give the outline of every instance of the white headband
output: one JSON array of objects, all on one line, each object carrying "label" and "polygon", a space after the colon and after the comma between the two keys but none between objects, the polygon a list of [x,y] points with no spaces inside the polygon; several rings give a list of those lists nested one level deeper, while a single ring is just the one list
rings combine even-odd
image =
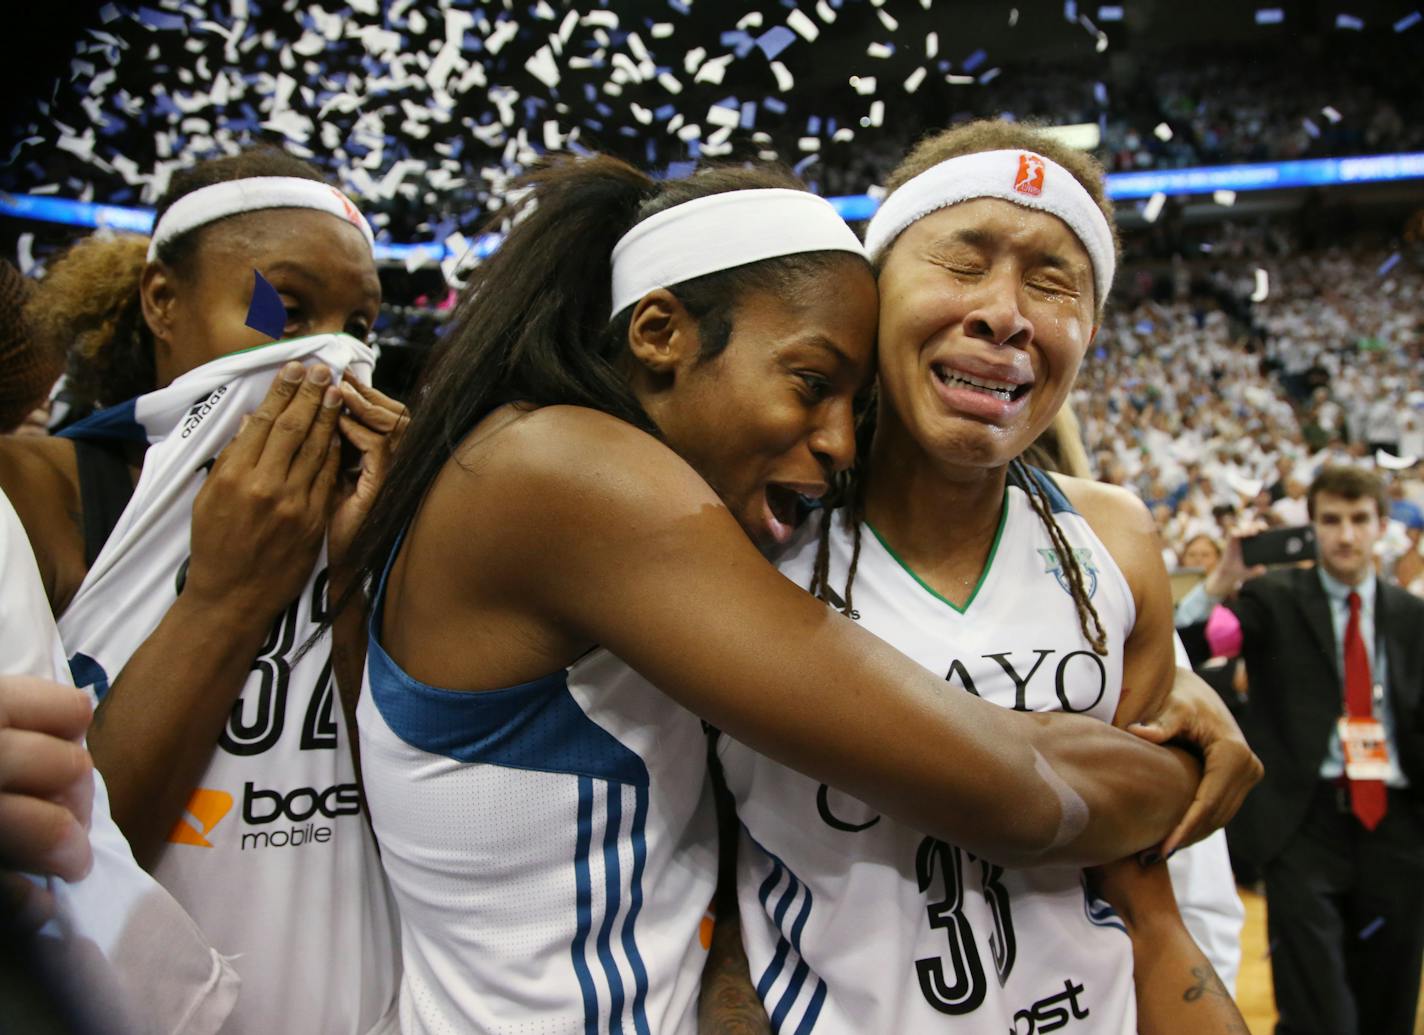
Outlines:
[{"label": "white headband", "polygon": [[268,176],[227,181],[201,188],[183,196],[171,205],[154,228],[147,256],[149,261],[155,260],[160,247],[173,239],[214,221],[246,212],[278,208],[303,208],[326,212],[355,226],[374,250],[374,237],[370,225],[348,197],[338,189],[322,182],[296,177]]},{"label": "white headband", "polygon": [[871,219],[866,232],[866,250],[877,261],[906,228],[935,211],[968,200],[987,197],[1000,199],[1059,217],[1079,239],[1092,261],[1098,306],[1108,296],[1115,270],[1112,234],[1104,214],[1081,183],[1063,167],[1048,158],[1029,151],[999,150],[965,155],[945,160],[911,179],[892,193]]},{"label": "white headband", "polygon": [[614,316],[653,290],[753,262],[792,254],[819,251],[845,251],[864,257],[866,251],[848,225],[828,201],[809,192],[783,188],[737,190],[715,194],[675,206],[638,223],[619,240],[612,253],[612,312]]}]

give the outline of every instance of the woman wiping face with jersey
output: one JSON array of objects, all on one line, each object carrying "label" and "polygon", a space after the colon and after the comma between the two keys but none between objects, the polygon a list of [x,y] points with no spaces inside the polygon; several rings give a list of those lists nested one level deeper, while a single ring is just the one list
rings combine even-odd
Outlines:
[{"label": "woman wiping face with jersey", "polygon": [[[699,930],[716,860],[698,716],[818,779],[832,780],[892,815],[1001,859],[1099,861],[1157,842],[1186,807],[1195,777],[1164,750],[1085,718],[1020,716],[961,695],[779,576],[756,549],[788,540],[805,499],[819,497],[852,457],[851,402],[868,377],[876,316],[873,282],[858,245],[827,205],[768,172],[713,170],[660,185],[611,158],[556,162],[533,177],[502,248],[479,270],[423,384],[422,402],[358,545],[376,592],[367,680],[360,706],[363,771],[383,860],[401,908],[405,965],[401,1021],[410,1029],[487,1028],[536,1014],[561,1031],[628,1023],[637,1030],[690,1031],[700,962]],[[1113,770],[1134,769],[1145,779],[1120,780]]]},{"label": "woman wiping face with jersey", "polygon": [[[925,140],[902,162],[866,235],[881,294],[878,395],[869,450],[856,471],[849,503],[818,522],[778,561],[783,572],[925,667],[951,696],[985,700],[1022,714],[1068,713],[1122,726],[1154,718],[1174,680],[1170,597],[1152,522],[1137,500],[1095,483],[1049,477],[1018,459],[1058,414],[1097,327],[1113,277],[1117,248],[1100,171],[1092,161],[1012,123],[976,123]],[[1046,859],[1028,868],[898,817],[841,782],[803,777],[749,746],[724,737],[718,749],[744,830],[737,888],[754,991],[779,1030],[856,1033],[870,1031],[1031,1031],[1078,1024],[1095,1032],[1226,1030],[1240,1019],[1228,997],[1182,994],[1211,969],[1180,923],[1164,867],[1144,871],[1134,859],[1106,870],[1105,888],[1119,915],[1086,889],[1080,867]],[[1100,769],[1126,784],[1151,782],[1146,771],[1102,757]]]},{"label": "woman wiping face with jersey", "polygon": [[[35,551],[76,681],[101,698],[87,743],[109,788],[114,816],[138,858],[185,907],[219,951],[235,958],[244,986],[232,1030],[366,1032],[394,1001],[395,967],[392,924],[359,797],[337,682],[365,644],[341,628],[299,657],[299,647],[325,616],[328,585],[340,593],[343,554],[377,480],[400,407],[342,373],[369,373],[373,356],[364,342],[381,301],[369,227],[351,202],[303,162],[263,149],[206,163],[178,175],[159,206],[152,239],[91,239],[57,262],[30,304],[35,334],[74,343],[74,386],[101,407],[59,439],[0,440],[0,486],[15,503]],[[346,479],[339,468],[343,438],[363,453],[360,477]]]}]

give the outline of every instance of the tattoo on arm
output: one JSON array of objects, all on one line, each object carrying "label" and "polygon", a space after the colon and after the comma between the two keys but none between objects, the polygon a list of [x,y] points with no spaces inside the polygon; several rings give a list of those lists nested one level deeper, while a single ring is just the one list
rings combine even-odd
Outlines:
[{"label": "tattoo on arm", "polygon": [[1208,966],[1195,966],[1191,968],[1191,973],[1196,980],[1194,984],[1185,990],[1182,997],[1184,1002],[1194,1002],[1207,995],[1212,995],[1231,1000],[1231,995],[1213,969]]}]

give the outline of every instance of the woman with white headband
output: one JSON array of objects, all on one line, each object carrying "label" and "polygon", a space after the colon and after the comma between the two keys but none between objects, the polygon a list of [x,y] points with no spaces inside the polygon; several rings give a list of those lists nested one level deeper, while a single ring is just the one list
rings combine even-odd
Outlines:
[{"label": "woman with white headband", "polygon": [[[820,497],[852,460],[852,399],[869,378],[876,313],[873,279],[859,243],[829,205],[769,171],[721,169],[658,184],[613,158],[557,161],[531,177],[502,248],[479,270],[423,382],[422,401],[358,543],[374,601],[365,685],[358,710],[364,785],[403,928],[402,1028],[496,1032],[537,1017],[546,1031],[692,1032],[718,858],[700,717],[820,780],[832,780],[910,823],[1003,860],[1101,862],[1158,842],[1184,812],[1195,781],[1191,762],[1091,719],[1015,715],[960,694],[778,575],[760,553],[792,538],[806,500]],[[1250,786],[1245,763],[1234,769],[1228,798]]]},{"label": "woman with white headband", "polygon": [[[881,293],[878,394],[868,444],[841,508],[812,523],[778,562],[783,573],[931,671],[952,698],[985,700],[1018,713],[1067,712],[1121,727],[1155,720],[1174,679],[1170,598],[1150,515],[1134,497],[1092,482],[1047,476],[1019,459],[1061,409],[1102,315],[1118,251],[1100,169],[1093,160],[1013,123],[975,123],[928,138],[903,159],[865,236]],[[1180,921],[1165,867],[1127,859],[1100,872],[1101,887],[1084,883],[1083,858],[1010,859],[893,812],[841,779],[793,772],[756,745],[723,736],[717,750],[742,826],[738,890],[751,982],[775,1030],[857,1035],[867,1032],[1017,1033],[1064,1029],[1104,1033],[1241,1031],[1239,1013]],[[1146,785],[1158,779],[1130,763],[1100,758],[1101,768]],[[994,807],[1012,816],[1019,803],[1008,793]]]},{"label": "woman with white headband", "polygon": [[[18,509],[36,553],[76,683],[100,697],[88,745],[109,789],[113,815],[139,860],[179,901],[242,977],[242,992],[227,1032],[320,1031],[357,1035],[374,1029],[393,1004],[396,984],[394,928],[360,797],[336,680],[356,691],[364,636],[358,620],[299,652],[324,619],[327,584],[341,592],[345,551],[377,482],[400,407],[354,378],[369,375],[373,355],[365,342],[381,303],[370,228],[351,202],[305,163],[269,148],[198,165],[178,175],[160,203],[152,237],[87,240],[54,265],[31,305],[38,334],[73,345],[74,386],[101,407],[57,439],[0,440],[0,486]],[[362,472],[353,479],[340,471],[343,441],[362,452]]]}]

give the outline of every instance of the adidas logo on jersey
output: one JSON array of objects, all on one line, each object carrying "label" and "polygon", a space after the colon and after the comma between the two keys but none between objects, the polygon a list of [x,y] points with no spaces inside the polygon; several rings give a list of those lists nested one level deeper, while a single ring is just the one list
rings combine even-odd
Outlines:
[{"label": "adidas logo on jersey", "polygon": [[225,384],[220,386],[204,399],[195,404],[188,410],[183,419],[180,436],[185,439],[189,437],[227,391],[229,386]]}]

